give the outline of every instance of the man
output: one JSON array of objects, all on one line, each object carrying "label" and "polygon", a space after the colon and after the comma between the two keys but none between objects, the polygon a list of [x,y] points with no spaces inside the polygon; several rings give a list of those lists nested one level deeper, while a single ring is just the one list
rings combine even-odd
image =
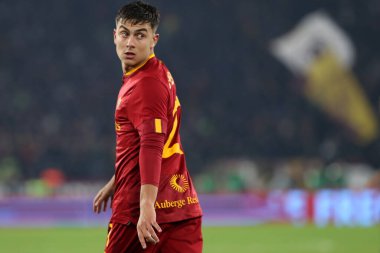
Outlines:
[{"label": "man", "polygon": [[117,54],[121,62],[123,73],[123,82],[118,96],[115,113],[116,145],[116,157],[115,174],[111,179],[98,193],[94,198],[93,207],[95,213],[106,211],[108,202],[112,197],[112,211],[105,250],[106,253],[143,252],[161,252],[165,253],[176,252],[197,253],[202,252],[201,218],[202,214],[197,195],[186,167],[185,157],[180,140],[179,131],[181,112],[181,107],[176,94],[176,86],[172,76],[164,64],[154,56],[154,48],[158,41],[159,36],[156,32],[159,22],[159,14],[156,8],[141,1],[137,1],[126,5],[120,9],[116,17],[116,27],[114,31],[114,42]]}]

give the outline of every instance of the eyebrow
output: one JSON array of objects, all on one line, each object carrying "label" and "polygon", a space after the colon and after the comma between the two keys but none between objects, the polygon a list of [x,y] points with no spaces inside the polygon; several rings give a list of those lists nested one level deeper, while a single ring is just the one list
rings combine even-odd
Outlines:
[{"label": "eyebrow", "polygon": [[[134,31],[135,32],[143,32],[144,31],[145,32],[149,31],[145,28],[141,28]],[[120,25],[120,28],[123,28],[125,30],[130,31],[128,28],[122,25]]]}]

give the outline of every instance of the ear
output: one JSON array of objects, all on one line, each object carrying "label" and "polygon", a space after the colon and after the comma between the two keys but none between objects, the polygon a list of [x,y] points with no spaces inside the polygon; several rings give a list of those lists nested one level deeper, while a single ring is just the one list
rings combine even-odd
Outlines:
[{"label": "ear", "polygon": [[159,34],[154,34],[153,41],[153,45],[152,43],[151,49],[153,49],[155,47],[158,42],[159,38]]},{"label": "ear", "polygon": [[116,29],[113,30],[114,44],[116,44]]}]

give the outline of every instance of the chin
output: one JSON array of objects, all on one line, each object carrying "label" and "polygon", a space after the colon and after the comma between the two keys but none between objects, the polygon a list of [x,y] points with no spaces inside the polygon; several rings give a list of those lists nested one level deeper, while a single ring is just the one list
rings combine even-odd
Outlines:
[{"label": "chin", "polygon": [[136,65],[136,61],[126,60],[124,62],[125,67],[126,66],[131,67],[135,67]]}]

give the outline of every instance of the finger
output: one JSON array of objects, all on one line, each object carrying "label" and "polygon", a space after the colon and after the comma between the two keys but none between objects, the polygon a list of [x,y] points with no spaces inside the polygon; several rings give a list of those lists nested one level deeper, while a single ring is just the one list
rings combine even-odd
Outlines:
[{"label": "finger", "polygon": [[106,212],[107,208],[108,200],[108,198],[104,200],[103,203],[103,212]]},{"label": "finger", "polygon": [[94,198],[93,203],[93,211],[96,212],[97,206],[96,198]]},{"label": "finger", "polygon": [[151,225],[157,230],[155,231],[162,232],[162,230],[158,224],[159,223],[155,222]]},{"label": "finger", "polygon": [[101,212],[100,211],[100,207],[101,203],[98,199],[94,205],[94,211],[97,213]]},{"label": "finger", "polygon": [[96,203],[100,197],[102,193],[101,192],[100,190],[96,195],[93,200],[93,203]]},{"label": "finger", "polygon": [[154,230],[153,227],[149,227],[148,230],[150,234],[150,237],[148,235],[148,238],[151,238],[152,242],[154,243],[158,243],[159,241],[159,239]]},{"label": "finger", "polygon": [[154,243],[155,244],[159,242],[159,239],[157,235],[153,232],[151,236],[152,243]]},{"label": "finger", "polygon": [[93,211],[96,213],[98,213],[98,202],[96,202],[98,201],[94,202],[93,207]]},{"label": "finger", "polygon": [[139,231],[139,229],[137,229],[138,231],[138,237],[141,245],[143,249],[146,249],[146,245],[147,247],[144,235]]},{"label": "finger", "polygon": [[99,201],[101,194],[101,192],[98,192],[98,193],[95,197],[93,201],[93,208],[94,212],[99,213]]},{"label": "finger", "polygon": [[99,213],[99,205],[98,202],[94,208],[94,212],[96,213]]}]

